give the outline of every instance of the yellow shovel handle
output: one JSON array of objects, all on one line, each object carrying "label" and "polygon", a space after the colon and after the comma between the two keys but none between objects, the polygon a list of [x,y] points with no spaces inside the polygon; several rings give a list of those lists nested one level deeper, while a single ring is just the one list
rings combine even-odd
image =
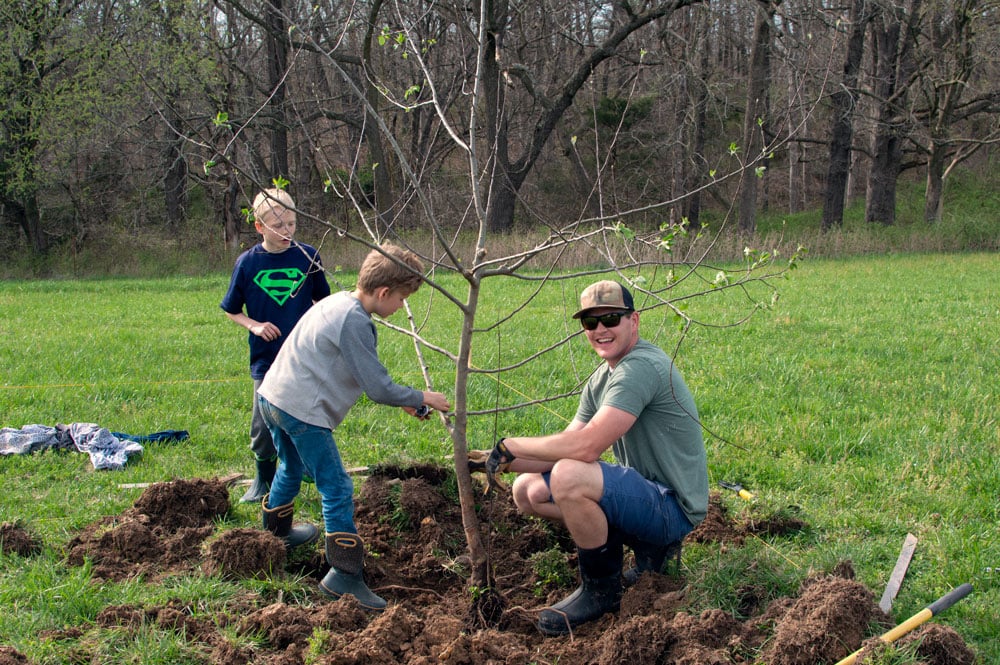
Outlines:
[{"label": "yellow shovel handle", "polygon": [[[971,584],[966,583],[957,587],[902,623],[880,636],[881,641],[888,644],[893,642],[941,612],[947,609],[966,596],[973,590]],[[839,661],[836,665],[854,665],[862,650],[860,649]]]}]

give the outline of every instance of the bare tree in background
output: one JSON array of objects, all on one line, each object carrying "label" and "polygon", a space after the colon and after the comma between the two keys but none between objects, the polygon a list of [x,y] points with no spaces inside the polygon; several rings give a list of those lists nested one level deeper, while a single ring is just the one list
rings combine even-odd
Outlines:
[{"label": "bare tree in background", "polygon": [[[999,59],[995,49],[992,57],[985,58],[976,52],[975,44],[982,39],[996,38],[1000,22],[997,12],[987,9],[980,0],[961,0],[957,2],[934,2],[929,9],[926,26],[929,49],[923,49],[929,59],[927,66],[919,70],[915,93],[917,107],[915,114],[924,131],[912,133],[920,152],[926,155],[926,170],[925,221],[932,223],[940,221],[943,209],[945,180],[954,167],[981,149],[1000,139],[1000,123],[995,122],[1000,109],[1000,91],[996,88]],[[972,117],[980,118],[980,122],[973,124],[975,131],[963,132]],[[992,116],[992,127],[987,121]]]},{"label": "bare tree in background", "polygon": [[738,225],[741,232],[750,236],[756,229],[756,216],[758,201],[758,179],[762,177],[766,169],[768,138],[768,126],[774,121],[770,116],[771,57],[774,34],[773,20],[778,3],[773,3],[769,0],[760,0],[757,5],[749,79],[747,88],[741,148],[745,161],[745,169],[741,177],[738,213],[739,217]]},{"label": "bare tree in background", "polygon": [[877,114],[871,151],[871,161],[867,183],[865,218],[867,222],[891,225],[895,223],[897,182],[903,167],[904,145],[909,118],[907,112],[910,78],[916,68],[914,43],[922,0],[909,0],[909,6],[896,5],[894,0],[877,0],[874,5],[873,20],[874,55],[875,59],[873,93]]},{"label": "bare tree in background", "polygon": [[869,18],[866,10],[867,0],[853,0],[848,18],[844,23],[848,36],[845,51],[842,79],[831,97],[832,119],[830,134],[828,169],[823,203],[822,228],[826,230],[842,226],[849,174],[852,144],[854,133],[854,109],[859,92],[857,88],[859,72],[864,52],[864,37]]}]

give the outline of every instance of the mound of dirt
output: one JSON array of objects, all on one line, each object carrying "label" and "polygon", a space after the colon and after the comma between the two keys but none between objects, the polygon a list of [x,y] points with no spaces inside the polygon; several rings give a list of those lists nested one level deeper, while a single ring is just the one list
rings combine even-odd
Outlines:
[{"label": "mound of dirt", "polygon": [[[855,581],[849,562],[804,582],[797,598],[770,599],[766,589],[739,589],[740,615],[710,609],[696,616],[683,611],[686,584],[682,577],[646,574],[625,591],[620,611],[580,627],[570,637],[544,638],[534,626],[536,612],[571,592],[576,578],[559,587],[541,576],[532,555],[547,550],[561,551],[568,570],[575,570],[576,554],[562,529],[517,515],[508,496],[495,494],[477,507],[497,587],[470,593],[465,535],[449,471],[435,467],[387,468],[375,469],[362,485],[356,508],[356,523],[366,545],[365,578],[371,588],[390,602],[384,613],[368,613],[350,596],[334,601],[320,593],[316,583],[327,571],[320,543],[304,564],[299,554],[286,560],[281,540],[255,529],[230,529],[213,536],[215,519],[229,510],[228,490],[222,481],[178,481],[150,487],[131,509],[88,526],[70,542],[69,561],[75,566],[90,558],[96,579],[119,579],[132,575],[215,573],[233,579],[284,575],[306,576],[308,601],[288,603],[251,594],[214,616],[176,602],[154,607],[105,607],[95,622],[103,629],[139,632],[150,625],[182,632],[201,647],[206,664],[324,665],[557,663],[561,664],[664,663],[685,665],[833,663],[860,646],[872,624],[887,623],[871,592]],[[741,524],[730,520],[717,495],[712,498],[708,520],[689,536],[690,541],[738,543],[753,533],[782,534],[807,528],[798,518],[774,518]],[[971,653],[955,632],[927,625],[908,636],[920,641],[920,656],[927,665],[973,664]],[[45,637],[71,639],[74,626]],[[18,662],[18,654],[0,653],[0,664]],[[86,663],[86,642],[80,641],[78,656]]]},{"label": "mound of dirt", "polygon": [[0,550],[6,555],[16,555],[24,557],[32,556],[41,552],[42,548],[41,542],[22,526],[16,523],[2,523],[0,527]]},{"label": "mound of dirt", "polygon": [[67,560],[70,565],[83,565],[85,559],[92,560],[94,579],[116,581],[143,575],[155,579],[163,575],[189,570],[199,557],[203,541],[214,533],[214,520],[228,513],[231,507],[228,488],[223,480],[194,479],[153,484],[146,489],[132,507],[119,515],[106,517],[88,526],[69,542]]},{"label": "mound of dirt", "polygon": [[4,646],[0,646],[0,665],[14,665],[29,664],[30,662],[25,656],[12,647]]},{"label": "mound of dirt", "polygon": [[256,578],[261,579],[282,569],[287,559],[286,549],[283,541],[267,531],[241,528],[225,531],[208,545],[208,556],[203,568],[208,574],[217,574],[226,579],[241,579]]}]

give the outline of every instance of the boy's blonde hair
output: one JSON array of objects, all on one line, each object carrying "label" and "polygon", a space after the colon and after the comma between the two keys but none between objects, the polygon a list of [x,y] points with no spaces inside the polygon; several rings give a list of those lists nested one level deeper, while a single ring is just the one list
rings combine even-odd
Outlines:
[{"label": "boy's blonde hair", "polygon": [[286,209],[293,210],[295,206],[292,196],[285,190],[274,188],[269,188],[258,193],[253,202],[252,210],[255,222],[263,223],[267,217],[275,213],[276,209]]},{"label": "boy's blonde hair", "polygon": [[414,252],[386,242],[379,250],[371,250],[364,260],[359,271],[357,287],[360,291],[369,294],[382,287],[387,287],[391,290],[398,291],[408,296],[417,291],[422,283],[423,263]]}]

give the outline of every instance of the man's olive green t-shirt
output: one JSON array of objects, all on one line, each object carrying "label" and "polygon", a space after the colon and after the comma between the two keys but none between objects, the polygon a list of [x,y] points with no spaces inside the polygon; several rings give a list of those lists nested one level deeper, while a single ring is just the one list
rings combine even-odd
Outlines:
[{"label": "man's olive green t-shirt", "polygon": [[708,497],[707,459],[697,409],[693,398],[671,358],[659,347],[641,339],[613,370],[605,364],[596,371],[584,388],[576,416],[577,421],[588,422],[604,404],[628,412],[637,418],[627,433],[612,446],[617,462],[635,469],[646,478],[660,483],[674,491],[683,511],[694,526],[700,523],[707,513]]}]

